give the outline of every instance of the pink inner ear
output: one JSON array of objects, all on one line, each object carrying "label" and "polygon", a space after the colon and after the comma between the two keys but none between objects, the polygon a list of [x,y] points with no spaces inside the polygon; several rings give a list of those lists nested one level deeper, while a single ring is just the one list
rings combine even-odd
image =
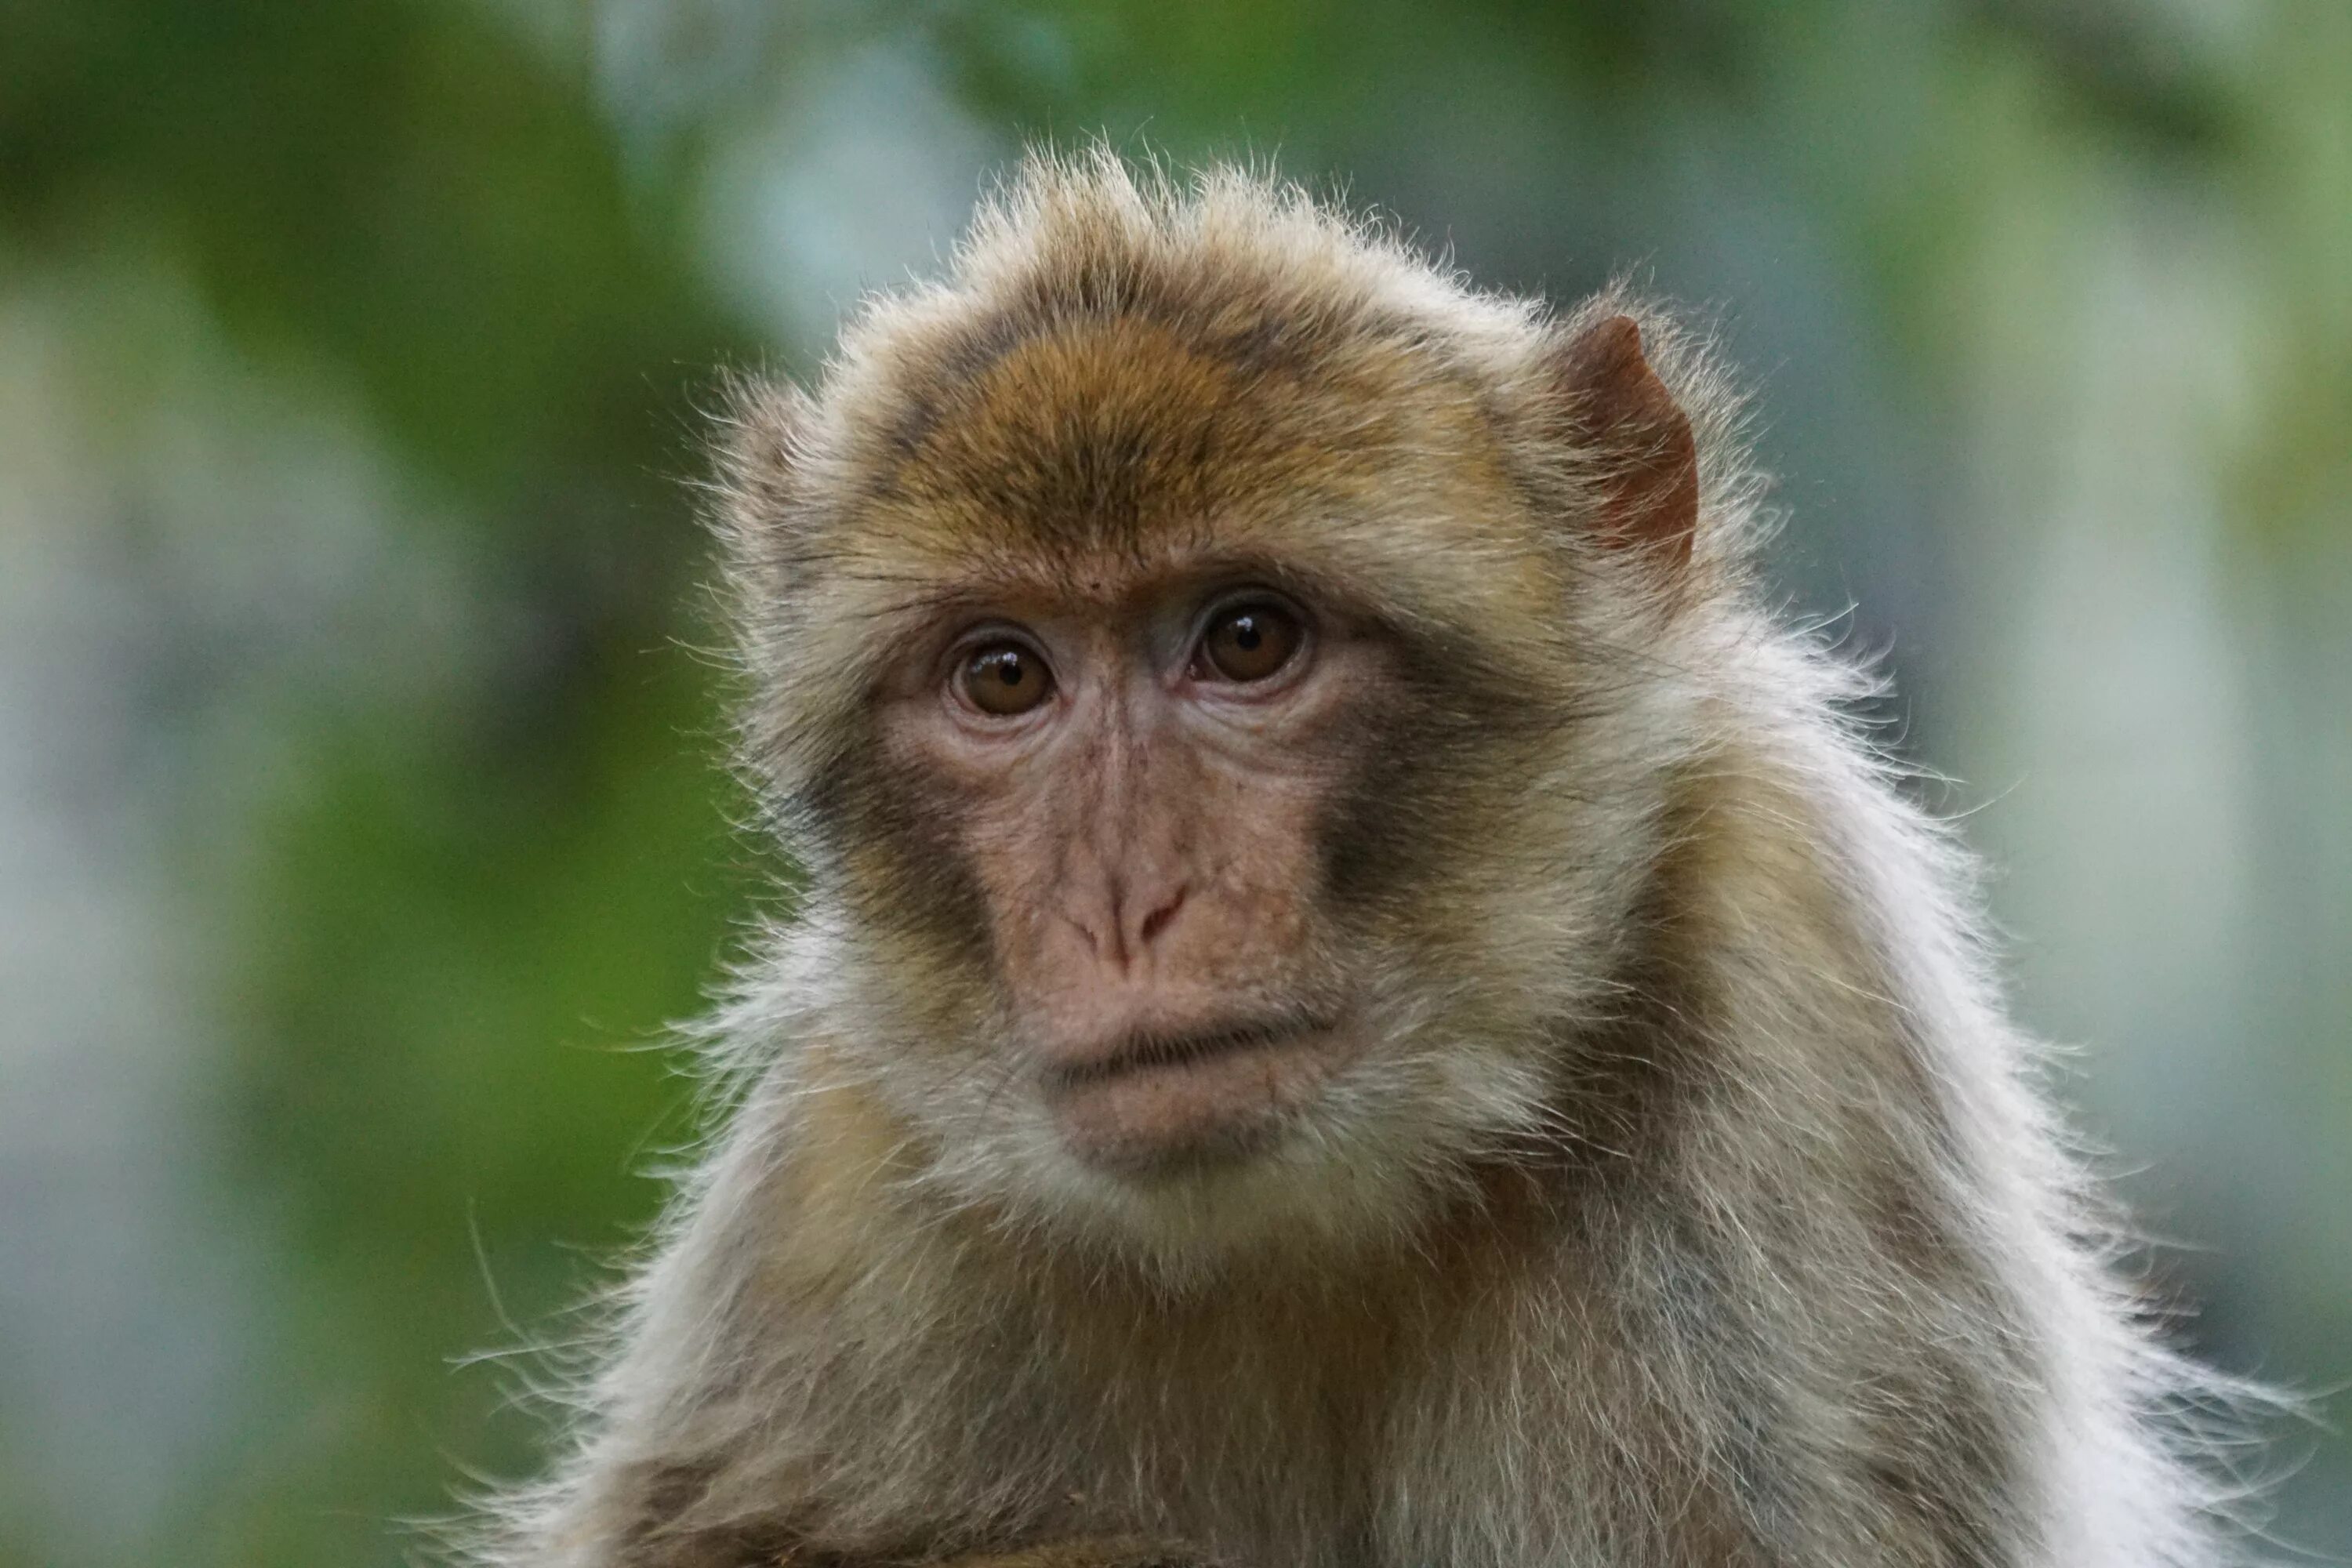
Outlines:
[{"label": "pink inner ear", "polygon": [[1566,347],[1562,366],[1578,441],[1593,449],[1602,473],[1601,529],[1605,536],[1618,542],[1655,545],[1676,565],[1687,560],[1696,523],[1698,491],[1696,444],[1687,419],[1643,356],[1639,328],[1631,318],[1620,314],[1601,321]]}]

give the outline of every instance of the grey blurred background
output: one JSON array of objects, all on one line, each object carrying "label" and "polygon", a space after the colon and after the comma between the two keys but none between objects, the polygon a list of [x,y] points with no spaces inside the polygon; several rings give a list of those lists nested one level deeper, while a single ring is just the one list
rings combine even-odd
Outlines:
[{"label": "grey blurred background", "polygon": [[[2336,0],[1773,0],[847,4],[699,0],[18,0],[0,10],[0,1563],[391,1564],[467,1476],[528,1470],[543,1436],[486,1349],[567,1331],[562,1312],[659,1200],[647,1172],[692,1126],[664,1022],[689,1014],[776,867],[730,828],[703,544],[689,519],[696,404],[721,363],[811,368],[843,304],[937,259],[982,184],[1029,136],[1104,133],[1129,152],[1251,153],[1397,218],[1486,281],[1570,297],[1627,266],[1712,317],[1752,379],[1788,521],[1772,564],[1791,605],[1897,671],[1887,731],[1985,852],[2023,1016],[2073,1049],[2065,1087],[2162,1250],[2146,1267],[2201,1354],[2314,1392],[2323,1419],[2351,1412],[2352,1188],[2352,6]],[[2278,1533],[2326,1556],[2352,1553],[2352,1445],[2315,1424],[2281,1429]]]}]

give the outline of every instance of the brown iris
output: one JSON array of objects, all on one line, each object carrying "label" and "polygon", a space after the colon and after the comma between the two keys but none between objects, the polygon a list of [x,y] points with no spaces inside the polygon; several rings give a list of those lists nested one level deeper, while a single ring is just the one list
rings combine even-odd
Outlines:
[{"label": "brown iris", "polygon": [[1291,662],[1303,640],[1303,629],[1297,616],[1276,605],[1260,603],[1237,605],[1220,611],[1207,626],[1201,644],[1201,674],[1233,682],[1246,683],[1267,679]]},{"label": "brown iris", "polygon": [[995,716],[1014,716],[1036,708],[1052,690],[1052,678],[1043,659],[1033,650],[1016,642],[992,643],[974,651],[965,661],[961,677],[964,695],[980,710]]}]

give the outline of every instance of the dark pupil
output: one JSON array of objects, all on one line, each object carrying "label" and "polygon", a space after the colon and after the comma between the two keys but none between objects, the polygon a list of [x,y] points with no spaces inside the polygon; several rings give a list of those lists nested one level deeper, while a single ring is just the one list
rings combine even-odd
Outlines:
[{"label": "dark pupil", "polygon": [[1016,687],[1022,683],[1025,675],[1019,655],[1007,652],[996,656],[992,662],[994,672],[1002,683],[1009,687]]},{"label": "dark pupil", "polygon": [[1253,652],[1258,648],[1263,639],[1255,616],[1237,616],[1234,623],[1233,635],[1235,644],[1243,652]]}]

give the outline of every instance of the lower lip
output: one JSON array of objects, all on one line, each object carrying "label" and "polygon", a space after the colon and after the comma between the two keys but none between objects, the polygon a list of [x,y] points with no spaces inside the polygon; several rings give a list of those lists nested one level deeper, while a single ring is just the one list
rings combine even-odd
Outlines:
[{"label": "lower lip", "polygon": [[1149,1173],[1174,1164],[1246,1155],[1278,1133],[1283,1117],[1309,1100],[1347,1054],[1330,1032],[1316,1031],[1234,1048],[1186,1061],[1133,1066],[1115,1073],[1051,1085],[1047,1097],[1074,1151],[1089,1164],[1125,1173]]}]

